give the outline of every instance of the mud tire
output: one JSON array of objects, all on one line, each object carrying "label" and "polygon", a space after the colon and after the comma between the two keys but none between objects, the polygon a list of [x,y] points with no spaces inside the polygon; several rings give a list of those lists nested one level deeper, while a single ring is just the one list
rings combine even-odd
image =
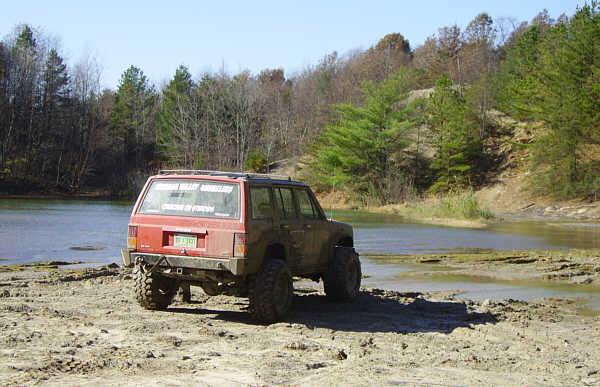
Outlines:
[{"label": "mud tire", "polygon": [[290,271],[286,263],[281,260],[272,259],[264,261],[260,271],[255,277],[251,279],[249,284],[248,293],[250,304],[249,310],[251,315],[255,320],[266,323],[280,322],[290,309],[292,304],[293,294],[293,285]]},{"label": "mud tire", "polygon": [[333,301],[342,301],[351,302],[355,300],[359,294],[362,274],[361,267],[358,255],[353,247],[335,247],[334,256],[327,273],[323,276],[325,293],[328,298]]},{"label": "mud tire", "polygon": [[135,291],[136,299],[140,306],[149,310],[164,310],[170,305],[178,288],[176,281],[170,281],[156,273],[148,273],[145,267],[141,266],[136,266]]}]

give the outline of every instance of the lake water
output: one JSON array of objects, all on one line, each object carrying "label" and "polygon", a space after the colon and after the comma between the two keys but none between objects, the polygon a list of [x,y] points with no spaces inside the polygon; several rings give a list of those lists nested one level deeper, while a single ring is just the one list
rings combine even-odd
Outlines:
[{"label": "lake water", "polygon": [[[548,222],[504,222],[494,224],[484,229],[474,229],[454,228],[408,223],[402,223],[397,217],[374,214],[361,214],[341,212],[336,215],[339,220],[352,223],[355,228],[355,247],[362,255],[361,260],[364,274],[371,276],[362,281],[365,286],[401,291],[430,291],[457,290],[461,292],[458,298],[477,300],[500,300],[509,298],[529,301],[549,297],[565,297],[582,299],[585,307],[600,312],[600,291],[598,287],[563,284],[547,282],[518,282],[470,280],[453,276],[451,272],[446,276],[437,276],[444,280],[431,281],[400,279],[396,276],[398,273],[423,269],[425,265],[411,265],[394,263],[393,258],[375,261],[363,254],[425,254],[451,252],[466,252],[478,249],[516,250],[549,249],[600,249],[600,223]],[[425,270],[429,271],[433,268],[429,265]]]},{"label": "lake water", "polygon": [[[0,263],[10,264],[52,260],[69,261],[78,260],[101,264],[120,261],[120,249],[125,247],[127,229],[132,203],[68,200],[22,200],[0,199]],[[88,249],[82,251],[77,248]]]},{"label": "lake water", "polygon": [[[120,263],[120,249],[126,245],[127,226],[133,202],[62,200],[30,200],[0,199],[0,264],[12,264],[51,260],[70,261],[83,261],[92,264]],[[382,253],[387,254],[421,254],[478,249],[541,249],[600,248],[600,225],[595,223],[508,222],[496,224],[484,229],[463,229],[407,223],[396,217],[387,215],[341,212],[334,212],[333,218],[353,224],[355,231],[355,247],[360,254]],[[416,269],[409,265],[396,264],[387,260],[384,264],[362,256],[363,273],[371,276],[362,282],[367,286],[403,291],[461,290],[463,297],[474,299],[498,299],[509,298],[529,300],[541,297],[557,297],[566,296],[587,298],[589,306],[600,309],[600,295],[596,293],[582,293],[579,287],[570,288],[562,286],[558,288],[488,282],[442,281],[430,282],[402,280],[395,277],[399,272]]]}]

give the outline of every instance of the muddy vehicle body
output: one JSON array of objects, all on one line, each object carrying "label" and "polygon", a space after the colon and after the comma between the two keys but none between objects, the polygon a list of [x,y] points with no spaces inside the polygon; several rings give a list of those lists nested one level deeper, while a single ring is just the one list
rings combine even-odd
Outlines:
[{"label": "muddy vehicle body", "polygon": [[135,266],[136,280],[135,291],[137,300],[142,307],[149,309],[166,309],[179,288],[184,289],[184,299],[189,296],[189,286],[200,286],[207,295],[225,294],[249,298],[249,311],[258,321],[271,322],[281,320],[290,308],[293,296],[292,276],[324,281],[326,296],[335,301],[352,301],[357,297],[361,279],[360,261],[353,247],[353,232],[351,226],[328,219],[309,187],[305,184],[288,178],[269,175],[207,171],[163,171],[149,178],[136,201],[128,228],[128,245],[123,251],[124,264]]}]

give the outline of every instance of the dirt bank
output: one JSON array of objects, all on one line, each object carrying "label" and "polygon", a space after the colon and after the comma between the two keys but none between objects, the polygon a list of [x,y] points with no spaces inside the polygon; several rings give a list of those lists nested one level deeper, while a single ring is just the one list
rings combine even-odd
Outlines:
[{"label": "dirt bank", "polygon": [[0,273],[0,302],[1,346],[0,382],[4,385],[254,385],[445,385],[598,385],[600,381],[600,319],[576,316],[567,302],[526,303],[513,301],[473,303],[455,300],[452,293],[399,293],[365,288],[354,304],[334,304],[327,302],[320,290],[297,289],[293,310],[285,322],[269,325],[258,325],[251,321],[245,311],[247,300],[225,296],[209,297],[193,287],[193,303],[176,302],[165,312],[145,311],[135,303],[132,292],[133,282],[130,272],[117,268],[101,268],[75,271],[22,268],[22,271]]},{"label": "dirt bank", "polygon": [[367,213],[393,215],[415,223],[419,223],[452,227],[469,228],[483,228],[500,219],[487,219],[483,218],[469,219],[459,218],[458,215],[451,217],[436,217],[431,215],[432,209],[439,201],[434,198],[418,199],[413,202],[408,202],[400,204],[390,204],[382,206],[364,206],[357,203],[353,202],[348,194],[340,191],[335,192],[323,193],[316,194],[321,205],[325,210],[335,214],[335,210],[350,211],[355,211]]}]

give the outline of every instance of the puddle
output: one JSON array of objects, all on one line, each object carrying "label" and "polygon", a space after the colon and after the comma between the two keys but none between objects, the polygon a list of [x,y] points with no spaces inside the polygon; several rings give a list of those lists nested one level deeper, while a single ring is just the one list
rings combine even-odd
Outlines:
[{"label": "puddle", "polygon": [[482,276],[460,274],[452,272],[461,269],[434,264],[395,264],[392,256],[378,256],[376,257],[363,257],[363,272],[372,276],[363,280],[363,286],[374,287],[403,292],[455,291],[459,294],[455,298],[482,301],[488,299],[494,301],[513,299],[525,301],[531,301],[550,298],[567,298],[574,299],[581,305],[580,310],[587,315],[595,316],[600,314],[600,286],[592,285],[569,284],[546,281],[497,280]]}]

